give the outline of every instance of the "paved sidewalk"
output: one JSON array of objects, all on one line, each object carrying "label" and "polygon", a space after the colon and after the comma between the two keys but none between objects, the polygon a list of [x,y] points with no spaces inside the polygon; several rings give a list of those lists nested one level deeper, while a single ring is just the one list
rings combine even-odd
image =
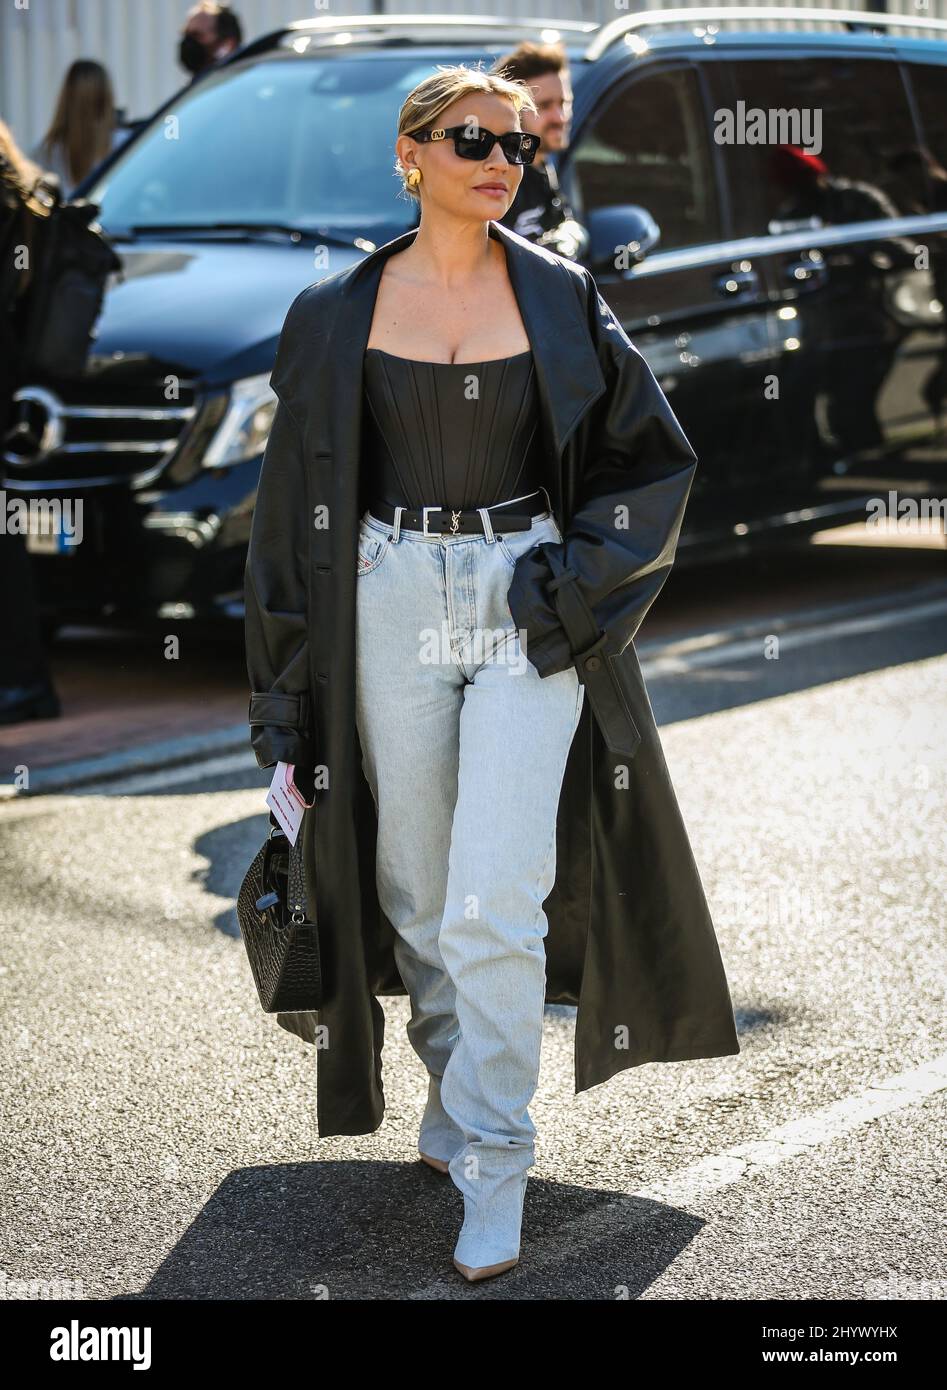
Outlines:
[{"label": "paved sidewalk", "polygon": [[213,635],[184,631],[177,660],[164,657],[165,634],[112,633],[98,628],[65,628],[49,653],[62,712],[59,718],[0,727],[0,786],[7,788],[13,782],[15,766],[24,764],[30,769],[30,789],[52,789],[53,782],[75,784],[96,774],[162,764],[228,747],[250,747],[246,718],[249,693],[242,642],[232,634]]}]

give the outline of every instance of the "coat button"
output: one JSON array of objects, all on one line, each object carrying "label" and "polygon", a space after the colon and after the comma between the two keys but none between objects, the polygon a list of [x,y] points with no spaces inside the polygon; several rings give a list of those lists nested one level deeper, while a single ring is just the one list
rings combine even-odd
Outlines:
[{"label": "coat button", "polygon": [[600,658],[597,656],[593,656],[588,658],[585,664],[587,669],[594,671],[598,669],[600,665]]}]

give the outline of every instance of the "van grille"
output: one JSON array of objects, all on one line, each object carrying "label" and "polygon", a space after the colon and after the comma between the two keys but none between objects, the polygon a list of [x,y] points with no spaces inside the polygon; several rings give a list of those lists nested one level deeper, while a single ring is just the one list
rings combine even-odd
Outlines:
[{"label": "van grille", "polygon": [[96,399],[90,388],[78,383],[67,391],[31,385],[19,389],[12,404],[10,424],[4,442],[5,473],[10,484],[58,480],[94,484],[158,473],[174,453],[198,410],[194,390],[181,388],[180,399],[170,402],[144,388],[122,390],[122,401]]}]

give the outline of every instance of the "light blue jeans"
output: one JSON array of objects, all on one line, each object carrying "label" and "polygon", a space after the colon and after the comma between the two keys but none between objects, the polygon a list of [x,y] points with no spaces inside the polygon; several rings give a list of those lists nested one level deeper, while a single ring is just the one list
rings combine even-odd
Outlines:
[{"label": "light blue jeans", "polygon": [[448,1162],[451,1178],[464,1197],[464,1221],[454,1254],[461,1263],[482,1266],[518,1256],[527,1171],[533,1165],[535,1129],[527,1111],[538,1081],[546,983],[544,902],[555,882],[557,811],[567,757],[579,721],[584,693],[574,666],[543,680],[526,658],[506,598],[517,559],[538,542],[563,539],[549,510],[533,518],[531,530],[502,532],[502,514],[480,509],[497,528],[484,535],[432,536],[381,521],[365,511],[359,526],[357,596],[357,724],[365,772],[378,812],[377,887],[380,905],[396,931],[395,958],[411,1002],[408,1038],[429,1073],[428,1097],[419,1137],[419,1151]]}]

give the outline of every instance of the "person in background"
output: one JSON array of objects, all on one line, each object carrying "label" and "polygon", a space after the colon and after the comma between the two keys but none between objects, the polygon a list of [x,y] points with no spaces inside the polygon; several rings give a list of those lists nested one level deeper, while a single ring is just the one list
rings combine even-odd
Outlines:
[{"label": "person in background", "polygon": [[[0,440],[6,433],[12,396],[18,385],[16,344],[22,340],[22,330],[32,284],[31,263],[39,220],[45,213],[44,206],[33,194],[43,171],[28,160],[18,148],[5,124],[0,120]],[[4,635],[0,647],[0,726],[33,719],[57,717],[61,711],[44,650],[33,588],[32,564],[21,533],[0,526],[0,629]]]},{"label": "person in background", "polygon": [[211,0],[202,0],[188,12],[180,40],[178,57],[182,66],[192,74],[192,81],[199,79],[238,49],[243,41],[242,28],[238,17],[228,6],[215,3]]},{"label": "person in background", "polygon": [[78,59],[71,64],[62,83],[49,129],[31,152],[32,160],[59,177],[63,199],[71,197],[77,185],[123,141],[127,132],[117,130],[113,88],[107,69],[96,60]]},{"label": "person in background", "polygon": [[523,113],[523,128],[541,137],[541,145],[532,164],[524,166],[522,180],[512,205],[499,221],[523,237],[572,259],[576,258],[587,244],[587,235],[574,216],[560,189],[555,165],[550,158],[567,147],[572,106],[572,94],[567,55],[561,44],[538,44],[527,41],[494,65],[493,71],[528,86],[537,110]]}]

